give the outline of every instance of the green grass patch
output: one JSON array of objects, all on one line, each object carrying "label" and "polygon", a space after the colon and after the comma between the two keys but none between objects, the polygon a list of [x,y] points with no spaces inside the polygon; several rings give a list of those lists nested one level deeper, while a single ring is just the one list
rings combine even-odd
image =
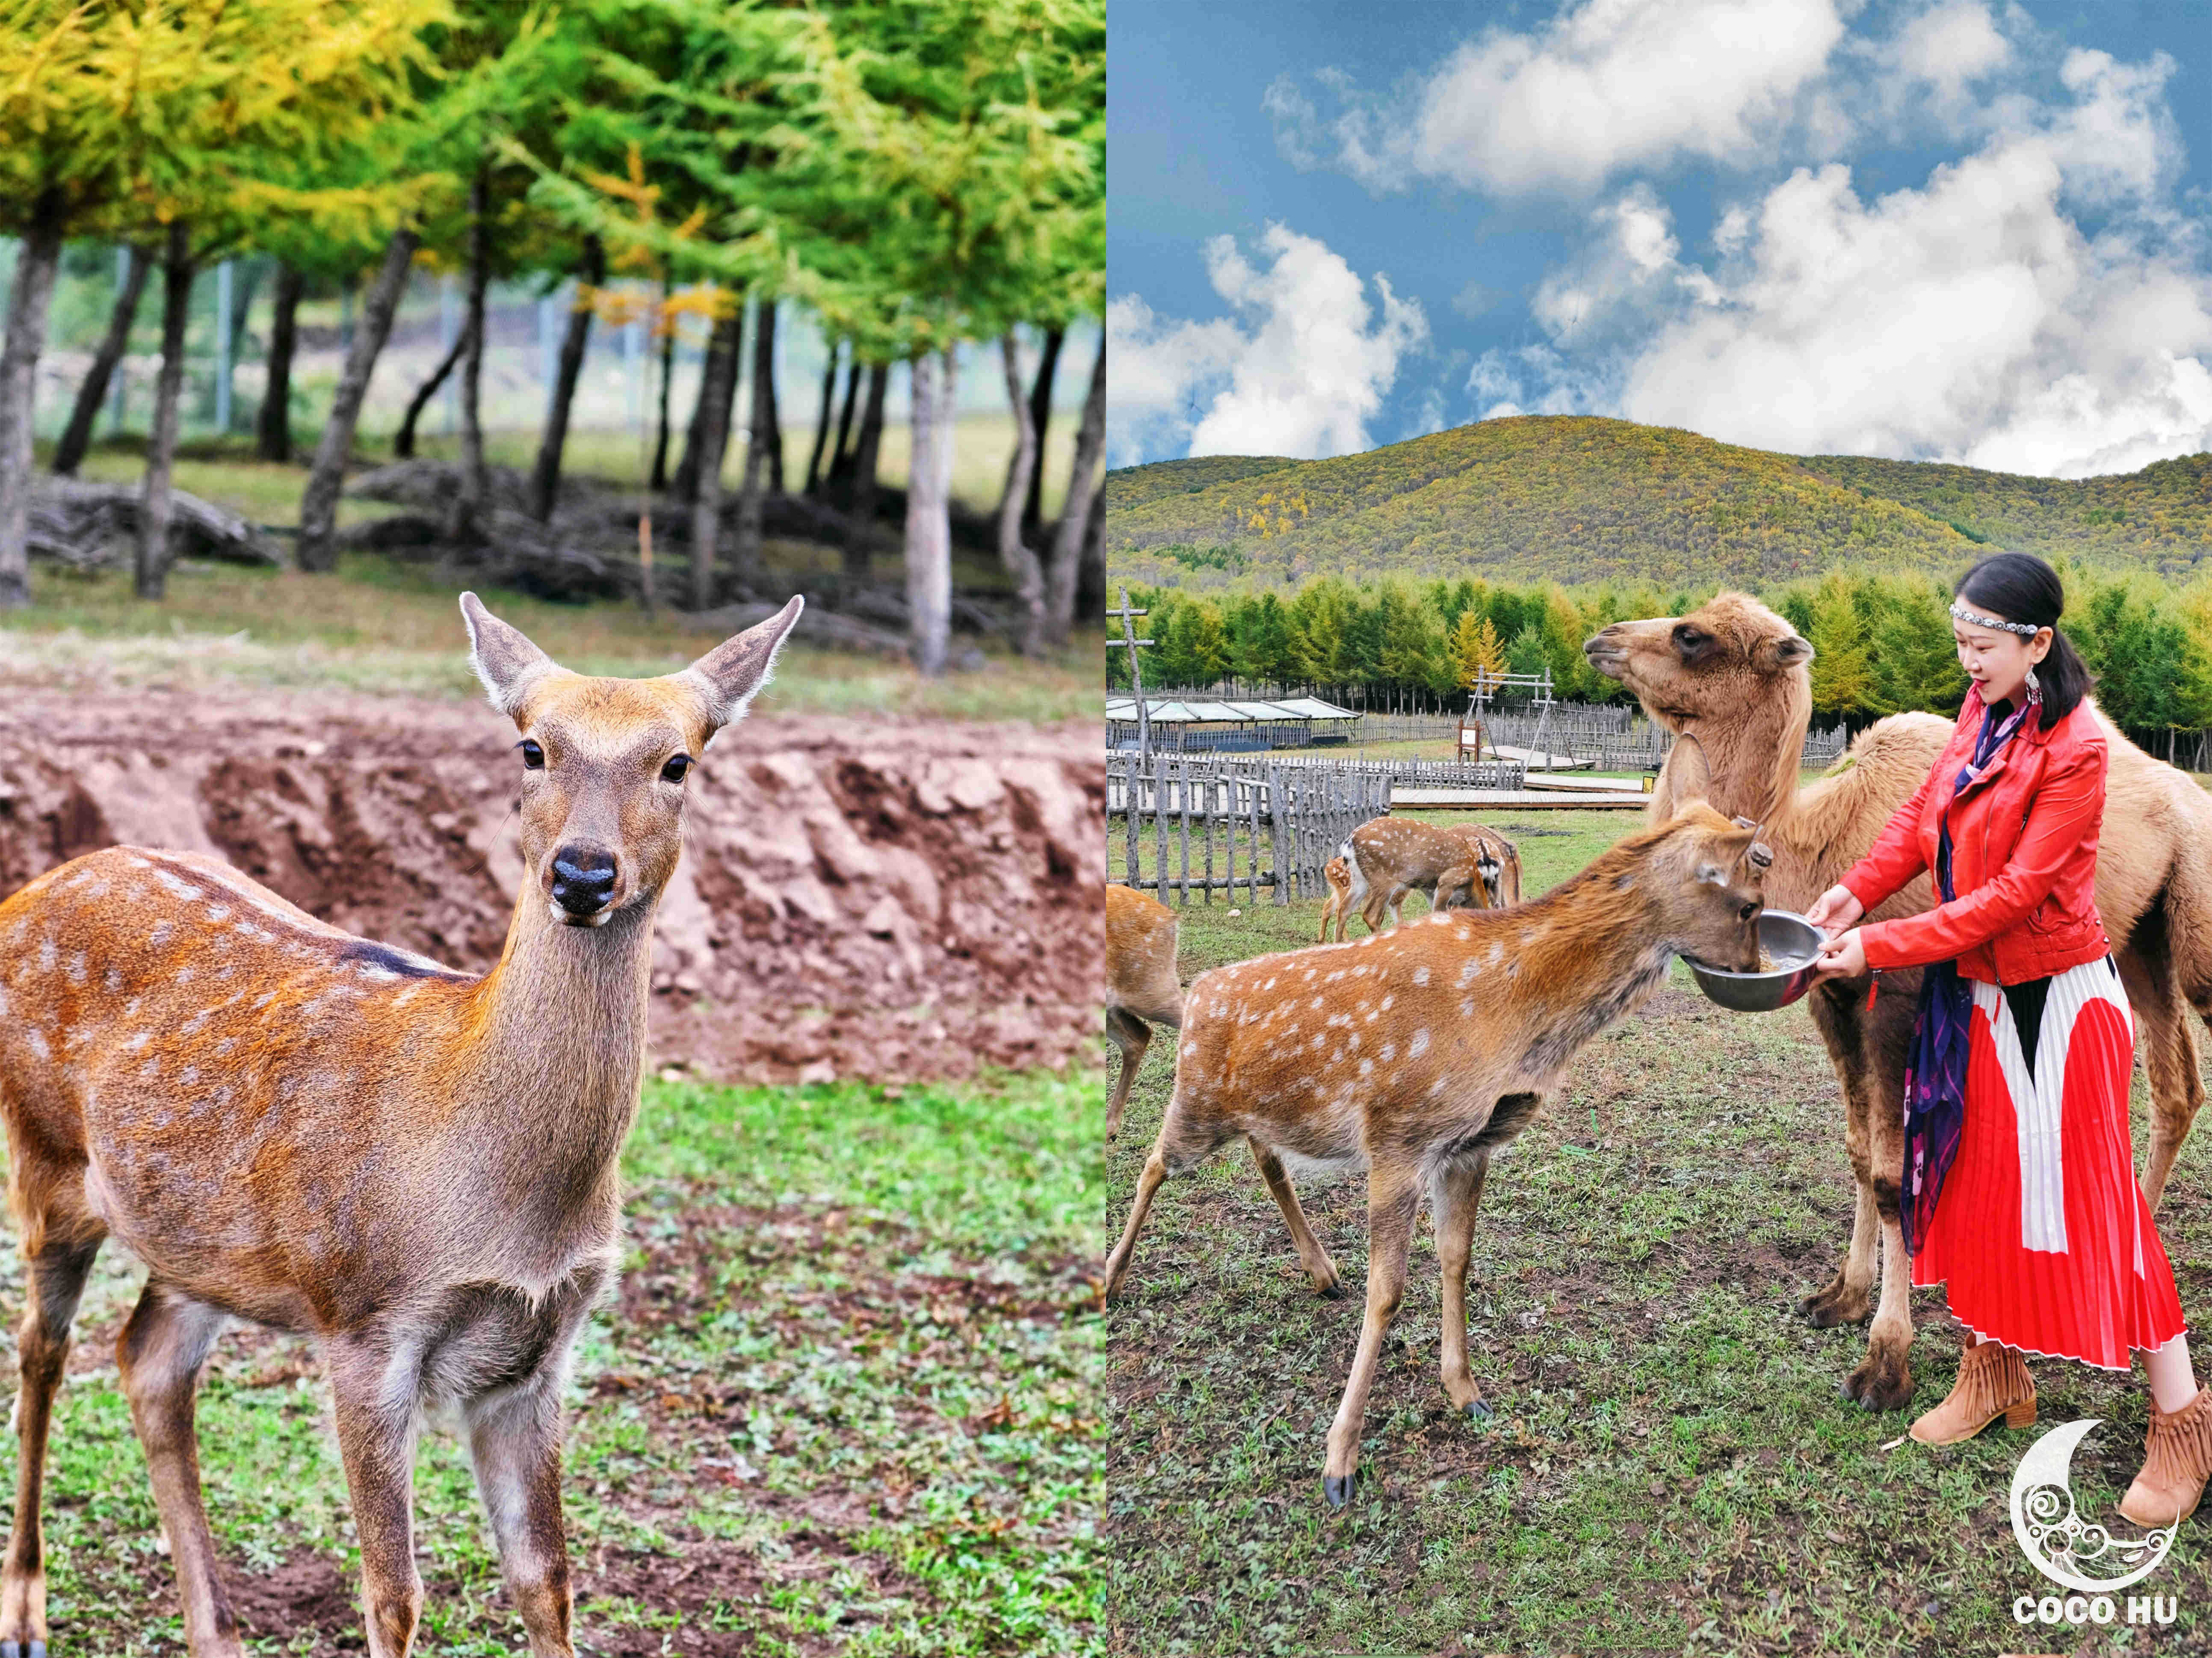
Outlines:
[{"label": "green grass patch", "polygon": [[[2008,1480],[2030,1435],[1996,1430],[1953,1448],[1896,1445],[1911,1415],[1869,1416],[1837,1391],[1865,1349],[1866,1327],[1813,1330],[1795,1303],[1831,1277],[1848,1238],[1853,1200],[1838,1088],[1806,1007],[1736,1016],[1705,1000],[1678,963],[1650,1004],[1584,1048],[1559,1092],[1492,1169],[1469,1276],[1471,1363],[1497,1419],[1480,1425],[1454,1412],[1440,1388],[1437,1260],[1425,1226],[1416,1236],[1406,1298],[1369,1402],[1358,1497],[1339,1515],[1322,1498],[1323,1442],[1357,1345],[1367,1253],[1364,1180],[1299,1182],[1308,1217],[1347,1280],[1341,1300],[1315,1297],[1248,1156],[1234,1146],[1163,1188],[1108,1323],[1109,1640],[1127,1654],[1871,1654],[2198,1652],[2212,1649],[2212,1531],[2185,1524],[2172,1558],[2135,1592],[2179,1596],[2180,1620],[2163,1629],[2018,1625],[2013,1600],[2050,1588],[2021,1555],[2008,1526]],[[2142,1381],[2035,1358],[2042,1424],[2104,1418],[2074,1463],[2081,1511],[2104,1521],[2142,1461],[2148,1400]],[[1182,911],[1182,973],[1312,941],[1321,906],[1263,902],[1231,920],[1222,905]],[[2185,1146],[2157,1218],[2186,1309],[2212,1305],[2212,1186],[2203,1135]],[[1622,813],[1479,814],[1516,838],[1532,896],[1638,824]],[[1118,1230],[1172,1083],[1173,1045],[1155,1042],[1108,1163],[1109,1230]],[[1917,1412],[1948,1392],[1959,1339],[1937,1289],[1915,1291]],[[2147,1144],[2148,1087],[2137,1074],[2134,1143]]]},{"label": "green grass patch", "polygon": [[[564,1485],[581,1649],[605,1653],[1090,1654],[1103,1651],[1101,1321],[1085,1280],[1101,1251],[1098,1074],[994,1076],[960,1086],[729,1089],[650,1083],[627,1156],[629,1249],[616,1304],[595,1317],[579,1351]],[[252,1652],[359,1652],[356,1551],[318,1363],[303,1341],[245,1330],[222,1340],[203,1394],[199,1433],[208,1507]],[[111,1245],[89,1289],[54,1431],[46,1519],[57,1652],[99,1655],[181,1653],[181,1624],[143,1467],[110,1360],[113,1336],[143,1273]],[[416,1501],[426,1651],[494,1655],[521,1649],[461,1446],[434,1431],[418,1456]],[[0,1291],[20,1305],[22,1268],[10,1254]],[[0,1439],[0,1489],[12,1493],[13,1438]]]}]

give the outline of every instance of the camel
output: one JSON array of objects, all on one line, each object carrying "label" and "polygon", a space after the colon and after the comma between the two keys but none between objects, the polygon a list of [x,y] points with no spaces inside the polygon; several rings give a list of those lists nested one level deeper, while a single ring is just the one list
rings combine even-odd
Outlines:
[{"label": "camel", "polygon": [[[1748,595],[1727,592],[1687,616],[1615,623],[1584,642],[1591,665],[1632,689],[1650,718],[1680,738],[1655,786],[1647,821],[1658,824],[1674,811],[1676,762],[1708,773],[1712,806],[1759,822],[1775,856],[1764,888],[1770,908],[1802,911],[1855,864],[1929,772],[1954,723],[1928,713],[1892,714],[1868,728],[1820,779],[1800,789],[1796,774],[1811,714],[1810,647],[1785,620]],[[2212,799],[2186,775],[2138,750],[2098,710],[2110,757],[2095,899],[2128,993],[2153,1096],[2151,1145],[2143,1194],[2154,1209],[2203,1095],[2189,1009],[2212,1022]],[[1802,1299],[1800,1309],[1820,1328],[1873,1319],[1867,1355],[1841,1385],[1844,1395],[1870,1410],[1901,1409],[1911,1399],[1910,1270],[1899,1226],[1903,1074],[1921,975],[1911,969],[1885,972],[1871,1012],[1867,978],[1817,986],[1808,1003],[1841,1082],[1856,1195],[1851,1245],[1832,1281]],[[1864,920],[1911,914],[1932,906],[1931,880],[1923,873]],[[1883,1242],[1879,1304],[1873,1295],[1877,1235]]]}]

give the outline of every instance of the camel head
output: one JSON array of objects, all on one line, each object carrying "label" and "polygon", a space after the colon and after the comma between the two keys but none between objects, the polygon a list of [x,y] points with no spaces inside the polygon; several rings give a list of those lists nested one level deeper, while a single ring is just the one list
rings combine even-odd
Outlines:
[{"label": "camel head", "polygon": [[[1584,654],[1593,668],[1629,687],[1653,721],[1679,735],[1694,732],[1712,766],[1714,796],[1727,810],[1764,820],[1793,793],[1796,760],[1813,711],[1808,665],[1814,650],[1784,618],[1746,593],[1725,591],[1686,616],[1625,621],[1610,625],[1584,642]],[[1652,806],[1655,822],[1669,807],[1670,778],[1664,776]]]},{"label": "camel head", "polygon": [[1584,653],[1593,668],[1632,689],[1651,719],[1678,733],[1696,720],[1733,718],[1748,705],[1804,704],[1809,713],[1811,647],[1785,619],[1747,594],[1725,591],[1686,616],[1619,622],[1584,641]]}]

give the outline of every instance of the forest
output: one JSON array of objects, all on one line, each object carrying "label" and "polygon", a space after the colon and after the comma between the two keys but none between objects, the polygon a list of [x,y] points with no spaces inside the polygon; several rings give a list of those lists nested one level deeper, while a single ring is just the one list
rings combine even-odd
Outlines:
[{"label": "forest", "polygon": [[[779,517],[847,550],[817,605],[863,586],[872,524],[884,509],[902,514],[904,590],[894,601],[922,672],[942,671],[952,608],[954,374],[963,343],[990,349],[1016,435],[993,523],[961,526],[1003,567],[1021,650],[1064,647],[1073,627],[1080,561],[1099,519],[1105,357],[1091,361],[1063,513],[1040,513],[1042,437],[1063,343],[1103,308],[1104,9],[1101,0],[955,0],[920,9],[878,0],[690,6],[667,0],[237,0],[19,1],[0,40],[0,236],[16,239],[0,361],[0,609],[29,604],[31,555],[71,562],[87,540],[128,535],[138,596],[159,602],[175,558],[212,533],[255,551],[255,531],[203,513],[174,486],[194,291],[220,272],[222,429],[251,428],[254,457],[302,463],[294,562],[327,573],[344,550],[424,547],[546,596],[638,596],[698,611],[769,597],[761,550]],[[447,383],[458,389],[459,457],[421,463],[407,513],[365,538],[339,523],[365,398],[404,289],[419,271],[453,279],[460,303],[450,349],[415,392],[393,452],[410,458],[422,411]],[[658,367],[646,503],[610,502],[572,477],[570,415],[591,332],[643,328]],[[514,470],[487,462],[483,413],[487,289],[496,281],[563,296],[534,457]],[[34,404],[58,271],[116,260],[114,311],[42,473],[33,446]],[[76,481],[142,301],[161,313],[161,359],[142,477],[134,489]],[[805,484],[787,478],[771,373],[778,330],[801,319],[829,343]],[[308,425],[290,378],[302,303],[348,295],[343,372]],[[257,410],[231,414],[227,365],[256,285],[275,298]],[[877,458],[891,369],[909,386],[911,462],[902,500],[878,495]],[[669,397],[677,338],[686,330],[706,343],[690,418]],[[743,433],[743,472],[726,492],[722,464]]]},{"label": "forest", "polygon": [[[1629,700],[1627,689],[1587,665],[1582,641],[1615,620],[1686,614],[1713,595],[1715,584],[1667,589],[1652,583],[1505,584],[1474,578],[1356,581],[1324,574],[1284,595],[1271,588],[1215,595],[1178,586],[1130,586],[1150,645],[1138,653],[1147,689],[1293,686],[1363,705],[1462,710],[1478,671],[1551,673],[1559,699],[1603,703]],[[1816,718],[1861,726],[1889,713],[1918,708],[1955,714],[1966,690],[1948,623],[1949,584],[1924,576],[1833,573],[1757,592],[1815,647],[1811,683]],[[2112,720],[2144,740],[2166,731],[2212,727],[2212,580],[2200,579],[2179,590],[2145,576],[2112,576],[2066,563],[2067,604],[2062,625],[2098,678],[2094,694]],[[1109,683],[1129,685],[1127,654],[1108,649]]]},{"label": "forest", "polygon": [[2024,477],[1929,463],[1784,455],[1717,442],[1686,431],[1583,416],[1528,416],[1487,421],[1331,460],[1215,456],[1114,471],[1105,483],[1107,555],[1118,576],[1146,583],[1224,587],[1233,580],[1287,590],[1324,571],[1358,582],[1388,575],[1477,577],[1493,582],[1726,584],[1760,588],[1818,578],[1839,566],[1892,574],[1956,573],[1983,550],[2014,549],[2114,573],[2143,569],[2180,580],[2212,563],[2212,455],[2159,463],[2134,474],[2078,480]]}]

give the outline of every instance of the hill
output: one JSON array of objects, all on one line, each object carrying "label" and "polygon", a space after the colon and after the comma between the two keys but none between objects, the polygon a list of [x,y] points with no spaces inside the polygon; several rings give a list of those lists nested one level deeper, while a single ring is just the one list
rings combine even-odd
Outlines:
[{"label": "hill", "polygon": [[1226,457],[1160,463],[1108,474],[1105,541],[1116,579],[1205,586],[1240,575],[1291,585],[1324,569],[1357,579],[1395,573],[1482,576],[1495,580],[1650,580],[1667,586],[1723,581],[1763,588],[1836,567],[1954,574],[1984,550],[2012,546],[2051,557],[2075,554],[2102,568],[2151,568],[2179,580],[2212,566],[2212,455],[2160,463],[2133,475],[2075,481],[2024,477],[1952,465],[1836,457],[1797,458],[1718,442],[1689,432],[1595,417],[1528,416],[1484,422],[1347,457],[1309,461]]}]

